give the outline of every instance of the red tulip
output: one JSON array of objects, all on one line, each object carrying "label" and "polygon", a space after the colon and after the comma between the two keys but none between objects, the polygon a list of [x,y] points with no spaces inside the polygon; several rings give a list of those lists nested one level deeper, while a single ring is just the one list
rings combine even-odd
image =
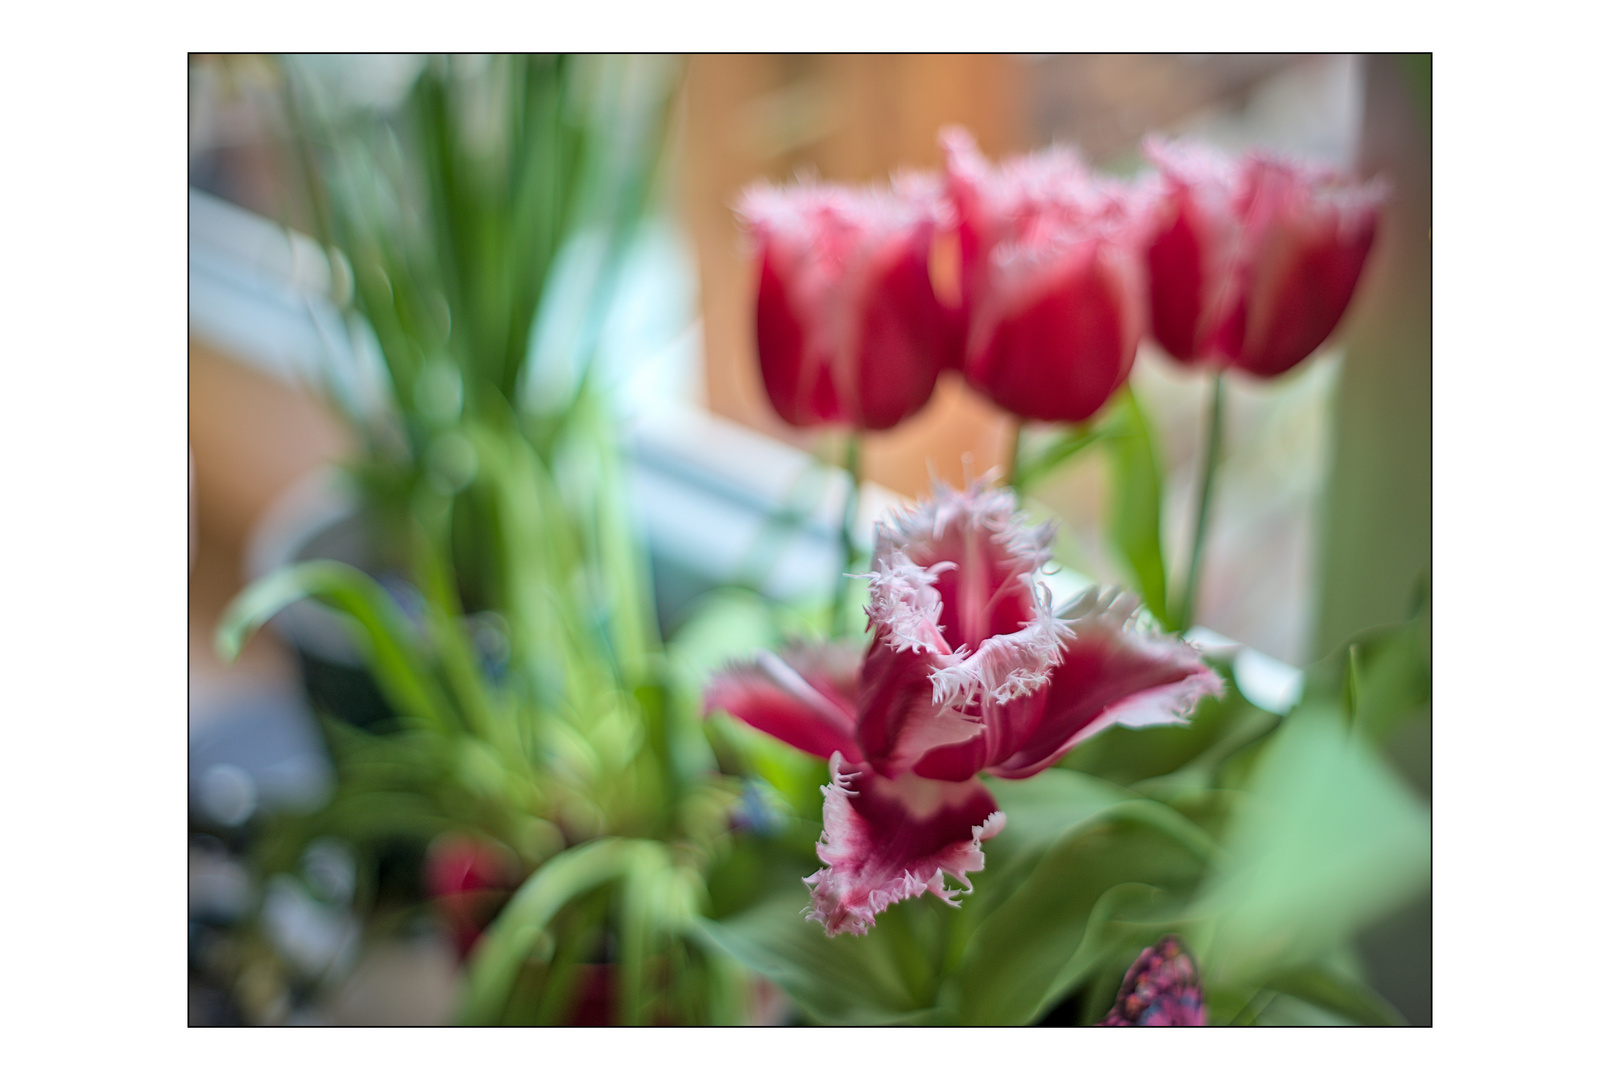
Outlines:
[{"label": "red tulip", "polygon": [[979,154],[971,135],[960,129],[948,129],[940,136],[946,157],[947,184],[959,221],[965,332],[963,371],[968,383],[1008,411],[1031,420],[1078,422],[1095,414],[1127,378],[1146,320],[1138,202],[1128,188],[1091,178],[1074,153],[1057,147],[992,167]]},{"label": "red tulip", "polygon": [[757,345],[766,392],[778,415],[794,426],[840,424],[866,430],[889,429],[921,409],[930,398],[940,370],[949,363],[951,346],[946,316],[935,295],[928,268],[929,252],[948,207],[921,180],[903,182],[890,191],[805,183],[783,189],[760,184],[745,192],[738,209],[754,240],[760,269],[756,314]]},{"label": "red tulip", "polygon": [[817,850],[826,867],[811,876],[812,916],[831,933],[864,933],[887,905],[929,892],[954,905],[946,873],[971,890],[968,874],[985,866],[980,844],[999,833],[1005,819],[979,772],[1015,780],[1041,772],[1080,741],[1116,723],[1134,727],[1180,721],[1199,699],[1222,686],[1191,646],[1131,627],[1134,604],[1116,594],[1091,591],[1057,616],[1038,574],[1047,560],[1052,530],[1026,528],[1009,489],[972,487],[965,493],[939,488],[934,499],[878,529],[868,615],[876,634],[864,657],[843,646],[804,647],[730,666],[711,682],[705,707],[725,711],[797,748],[830,760],[832,782],[824,787],[824,832]]},{"label": "red tulip", "polygon": [[1160,171],[1147,187],[1155,209],[1148,255],[1153,337],[1178,361],[1236,367],[1263,378],[1279,375],[1301,362],[1325,341],[1345,312],[1372,243],[1384,190],[1380,184],[1354,184],[1329,170],[1254,153],[1235,163],[1206,148],[1149,141],[1144,150]]}]

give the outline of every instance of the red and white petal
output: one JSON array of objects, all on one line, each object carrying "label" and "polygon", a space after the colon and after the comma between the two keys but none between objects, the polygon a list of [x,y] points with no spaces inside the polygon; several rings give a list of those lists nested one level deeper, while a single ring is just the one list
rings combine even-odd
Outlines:
[{"label": "red and white petal", "polygon": [[1149,136],[1143,145],[1144,154],[1160,171],[1147,188],[1157,211],[1147,257],[1150,280],[1150,303],[1153,334],[1169,355],[1187,364],[1211,359],[1213,336],[1236,301],[1236,268],[1240,255],[1240,224],[1233,205],[1238,172],[1227,157],[1190,142],[1169,143]]},{"label": "red and white petal", "polygon": [[744,193],[737,210],[755,242],[761,269],[756,316],[761,365],[768,398],[787,422],[801,426],[836,422],[871,429],[889,428],[927,403],[940,369],[952,360],[942,314],[928,279],[927,257],[946,211],[939,194],[913,186],[900,191],[803,182],[782,188],[757,183]]},{"label": "red and white petal", "polygon": [[1028,574],[1017,584],[1029,601],[1030,612],[1022,628],[983,639],[973,651],[941,658],[931,678],[934,704],[967,710],[974,702],[1003,704],[1033,693],[1045,685],[1051,670],[1061,657],[1063,644],[1070,632],[1067,626],[1052,615],[1050,593],[1044,584],[1032,583]]},{"label": "red and white petal", "polygon": [[854,736],[859,653],[847,647],[832,644],[820,646],[798,646],[785,650],[782,657],[761,650],[751,662],[734,662],[713,677],[705,696],[704,711],[723,710],[756,728],[799,749],[823,758],[842,753],[847,758],[860,759]]},{"label": "red and white petal", "polygon": [[1031,578],[1048,560],[1055,524],[1030,527],[1008,488],[987,487],[981,479],[960,492],[937,483],[933,497],[877,527],[870,617],[877,626],[889,625],[899,637],[943,654],[976,649],[985,638],[1017,632],[1036,614]]},{"label": "red and white petal", "polygon": [[1277,376],[1303,360],[1325,341],[1342,317],[1354,291],[1376,231],[1378,210],[1387,192],[1381,183],[1356,184],[1325,169],[1253,154],[1244,162],[1240,194],[1246,259],[1239,303],[1220,330],[1218,344],[1236,366],[1261,377]]},{"label": "red and white petal", "polygon": [[836,754],[831,761],[832,782],[824,787],[824,831],[816,850],[826,867],[805,879],[813,898],[807,917],[822,923],[830,937],[842,932],[865,934],[879,913],[893,903],[931,892],[955,907],[959,891],[946,887],[946,875],[953,877],[970,893],[969,873],[983,869],[982,842],[998,834],[1006,820],[987,789],[977,780],[949,784],[906,774],[889,781],[870,768],[856,766],[853,772],[840,771],[845,763]]},{"label": "red and white petal", "polygon": [[856,738],[862,752],[856,759],[865,761],[888,777],[909,769],[912,763],[937,746],[960,742],[976,735],[981,726],[953,709],[935,705],[932,679],[942,658],[931,651],[901,647],[881,625],[862,667]]},{"label": "red and white petal", "polygon": [[1181,641],[1128,627],[1136,603],[1129,596],[1092,591],[1079,602],[1078,615],[1068,623],[1073,634],[1047,684],[1045,709],[1023,740],[990,765],[990,773],[1014,780],[1042,771],[1078,742],[1114,724],[1136,727],[1182,722],[1202,697],[1221,694],[1221,678],[1204,664],[1195,648]]}]

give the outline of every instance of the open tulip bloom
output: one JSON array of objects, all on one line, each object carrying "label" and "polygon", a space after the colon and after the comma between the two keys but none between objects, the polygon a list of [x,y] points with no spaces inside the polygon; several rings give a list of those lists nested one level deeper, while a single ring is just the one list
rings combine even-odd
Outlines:
[{"label": "open tulip bloom", "polygon": [[1135,603],[1120,594],[1092,589],[1057,614],[1040,576],[1054,527],[1028,528],[1009,490],[976,484],[963,493],[939,485],[934,497],[877,529],[868,614],[874,637],[864,656],[839,644],[803,647],[729,666],[712,681],[706,703],[831,764],[831,782],[824,787],[824,831],[816,852],[827,866],[806,879],[812,894],[810,913],[832,935],[844,931],[863,934],[888,905],[929,892],[954,905],[946,874],[971,891],[968,874],[985,866],[980,844],[999,833],[1006,820],[979,774],[1019,780],[1048,768],[1080,741],[1116,723],[1136,727],[1182,721],[1200,698],[1221,690],[1221,682],[1189,644],[1153,633],[1134,618]]}]

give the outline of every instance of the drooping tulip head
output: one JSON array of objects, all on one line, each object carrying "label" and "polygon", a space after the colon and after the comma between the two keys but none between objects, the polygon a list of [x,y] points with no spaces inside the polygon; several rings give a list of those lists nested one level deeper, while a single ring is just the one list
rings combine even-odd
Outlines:
[{"label": "drooping tulip head", "polygon": [[984,866],[982,847],[1006,822],[980,772],[1015,780],[1048,768],[1076,743],[1117,723],[1133,727],[1181,721],[1201,698],[1222,686],[1192,647],[1136,625],[1134,604],[1122,595],[1091,590],[1057,613],[1041,577],[1053,531],[1027,526],[1008,489],[973,486],[963,493],[940,487],[933,498],[878,529],[868,610],[874,637],[863,656],[843,646],[801,647],[729,666],[709,685],[707,708],[722,710],[800,749],[831,760],[832,782],[824,787],[824,832],[817,850],[826,867],[811,876],[812,914],[830,933],[864,933],[888,904],[929,892],[955,904],[947,874],[971,890],[968,875]]},{"label": "drooping tulip head", "polygon": [[1328,169],[1252,152],[1236,163],[1207,148],[1149,140],[1143,148],[1160,172],[1149,184],[1155,209],[1148,255],[1153,334],[1166,352],[1184,363],[1212,362],[1263,377],[1277,376],[1301,362],[1324,342],[1343,317],[1371,247],[1386,189],[1379,183],[1356,184]]},{"label": "drooping tulip head", "polygon": [[1078,422],[1095,414],[1128,376],[1146,320],[1138,201],[1127,187],[1092,178],[1074,153],[1058,147],[992,166],[981,157],[970,134],[960,129],[947,129],[940,135],[946,158],[947,186],[958,220],[965,330],[963,372],[969,384],[1010,412],[1031,420]]},{"label": "drooping tulip head", "polygon": [[1127,971],[1115,1003],[1098,1026],[1205,1026],[1206,1015],[1198,973],[1190,955],[1178,937],[1172,934],[1164,937],[1155,945],[1144,950]]},{"label": "drooping tulip head", "polygon": [[907,179],[888,189],[809,183],[780,187],[758,184],[745,191],[737,209],[754,242],[759,270],[756,316],[757,347],[766,394],[779,416],[794,426],[845,425],[864,430],[889,429],[921,409],[930,398],[939,373],[951,361],[951,333],[928,272],[930,250],[948,210],[937,191],[921,179]]}]

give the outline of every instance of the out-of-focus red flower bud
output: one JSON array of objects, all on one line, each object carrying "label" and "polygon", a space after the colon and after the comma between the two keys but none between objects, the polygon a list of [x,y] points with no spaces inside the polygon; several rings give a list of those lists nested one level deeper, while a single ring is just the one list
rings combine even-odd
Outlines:
[{"label": "out-of-focus red flower bud", "polygon": [[517,870],[515,862],[506,850],[464,835],[443,834],[429,846],[423,866],[424,883],[454,937],[460,956],[467,956],[485,928],[498,912],[514,885]]},{"label": "out-of-focus red flower bud", "polygon": [[969,384],[1008,411],[1031,420],[1079,422],[1095,414],[1127,379],[1146,320],[1139,203],[1129,188],[1091,178],[1075,153],[1057,147],[992,167],[980,156],[971,134],[955,128],[942,131],[948,189],[958,216],[965,325],[963,372]]},{"label": "out-of-focus red flower bud", "polygon": [[930,398],[940,370],[950,363],[951,335],[929,275],[930,251],[949,210],[940,193],[923,179],[904,178],[890,190],[807,183],[781,188],[760,184],[745,192],[737,208],[755,243],[760,272],[756,314],[757,344],[766,393],[781,418],[795,426],[838,424],[866,430],[889,429],[921,409]]},{"label": "out-of-focus red flower bud", "polygon": [[1279,375],[1301,362],[1323,343],[1344,315],[1372,243],[1385,188],[1380,184],[1355,184],[1330,170],[1253,152],[1235,163],[1204,147],[1148,141],[1144,152],[1160,171],[1147,185],[1154,212],[1148,255],[1153,336],[1177,361],[1235,367],[1264,378]]}]

